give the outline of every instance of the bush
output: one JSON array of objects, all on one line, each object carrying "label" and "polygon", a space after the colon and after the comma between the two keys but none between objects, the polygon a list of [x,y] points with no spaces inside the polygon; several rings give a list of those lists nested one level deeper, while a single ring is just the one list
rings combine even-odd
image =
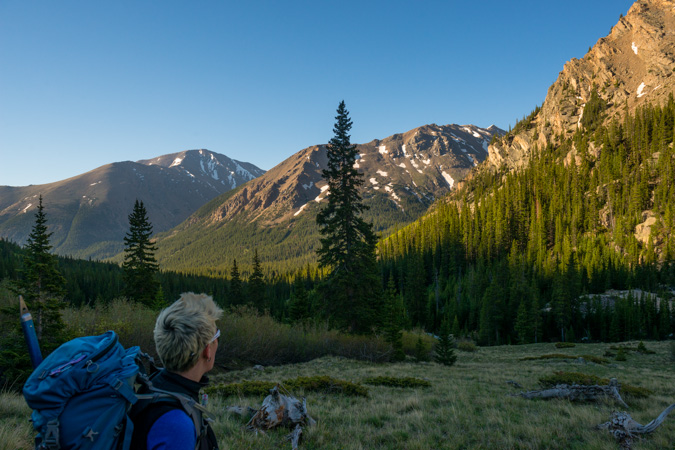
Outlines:
[{"label": "bush", "polygon": [[475,352],[479,349],[473,341],[462,340],[457,343],[457,349],[461,351],[468,352]]},{"label": "bush", "polygon": [[555,345],[555,347],[560,349],[567,348],[571,348],[576,346],[576,344],[572,342],[557,342]]},{"label": "bush", "polygon": [[[319,392],[329,394],[341,394],[349,396],[359,396],[368,397],[368,391],[366,387],[348,381],[336,379],[326,376],[317,376],[313,377],[301,377],[286,380],[279,384],[288,391],[301,390],[308,392]],[[208,387],[204,389],[207,394],[212,395],[219,395],[223,397],[236,396],[247,396],[266,397],[270,392],[278,383],[269,381],[250,381],[246,380],[239,383],[220,384]]]},{"label": "bush", "polygon": [[617,361],[626,361],[627,359],[626,352],[623,347],[619,347],[615,359]]},{"label": "bush", "polygon": [[431,387],[431,383],[429,381],[417,378],[409,377],[398,377],[378,376],[380,377],[366,378],[363,383],[371,385],[385,386],[403,388]]},{"label": "bush", "polygon": [[415,348],[415,352],[414,357],[416,362],[422,362],[429,361],[429,351],[430,353],[429,347],[424,341],[421,334],[420,334],[417,341]]},{"label": "bush", "polygon": [[584,355],[579,356],[581,357],[588,361],[598,364],[609,364],[609,360],[605,358],[599,357],[597,356],[584,354]]},{"label": "bush", "polygon": [[642,340],[638,344],[636,352],[643,354],[654,354],[657,353],[653,351],[648,349],[647,348]]},{"label": "bush", "polygon": [[546,354],[544,355],[536,356],[532,356],[520,358],[521,361],[537,360],[556,359],[576,359],[577,357],[571,355],[561,354]]},{"label": "bush", "polygon": [[[559,384],[575,385],[609,385],[610,380],[606,378],[601,378],[594,375],[585,374],[578,372],[566,372],[558,371],[553,374],[548,376],[540,377],[538,382],[545,388],[554,387]],[[626,384],[621,384],[620,393],[635,398],[646,398],[653,393],[651,390]]]}]

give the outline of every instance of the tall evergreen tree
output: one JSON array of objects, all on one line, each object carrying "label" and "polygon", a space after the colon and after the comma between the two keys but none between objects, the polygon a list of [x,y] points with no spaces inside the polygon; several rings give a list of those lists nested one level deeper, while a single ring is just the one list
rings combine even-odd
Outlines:
[{"label": "tall evergreen tree", "polygon": [[381,284],[376,264],[375,249],[377,240],[371,224],[365,221],[360,214],[368,208],[363,203],[358,187],[363,184],[363,176],[354,167],[357,153],[356,145],[351,145],[349,131],[353,125],[343,100],[338,107],[333,137],[327,147],[328,168],[322,173],[329,186],[328,204],[318,214],[316,219],[321,236],[321,246],[317,251],[320,267],[328,269],[329,273],[322,287],[322,291],[325,303],[325,311],[340,327],[348,329],[352,332],[369,332],[378,319],[381,299]]},{"label": "tall evergreen tree", "polygon": [[154,253],[157,249],[151,238],[153,230],[148,218],[143,202],[136,199],[132,213],[128,216],[129,224],[129,230],[124,238],[125,247],[123,264],[125,284],[125,293],[127,297],[143,304],[151,306],[156,303],[159,284],[156,274],[159,268]]},{"label": "tall evergreen tree", "polygon": [[260,312],[264,311],[265,305],[265,283],[263,274],[257,249],[255,249],[252,265],[252,273],[248,281],[249,302]]},{"label": "tall evergreen tree", "polygon": [[63,342],[65,326],[62,321],[61,310],[66,292],[65,288],[66,280],[59,271],[56,256],[50,253],[52,247],[49,240],[52,234],[47,231],[47,221],[42,202],[42,197],[40,194],[37,212],[35,216],[35,223],[28,238],[23,259],[24,266],[19,280],[14,283],[12,290],[19,295],[23,295],[27,305],[35,319],[35,327],[37,336],[44,351],[48,352]]},{"label": "tall evergreen tree", "polygon": [[457,357],[454,349],[455,345],[455,341],[450,331],[450,326],[449,321],[446,317],[442,322],[437,343],[434,349],[435,353],[434,358],[436,362],[448,366],[453,365],[456,361]]},{"label": "tall evergreen tree", "polygon": [[230,277],[229,304],[234,305],[239,305],[244,303],[244,295],[242,283],[236,259],[233,260],[233,265],[230,271]]},{"label": "tall evergreen tree", "polygon": [[402,331],[404,308],[401,296],[397,294],[394,282],[394,277],[391,276],[388,282],[387,289],[384,295],[384,316],[383,327],[384,337],[387,342],[392,345],[392,361],[401,361],[405,360],[405,354],[403,350]]},{"label": "tall evergreen tree", "polygon": [[308,292],[305,287],[305,283],[302,276],[298,274],[293,283],[293,287],[289,304],[289,317],[292,322],[301,322],[309,318],[310,314],[310,305]]}]

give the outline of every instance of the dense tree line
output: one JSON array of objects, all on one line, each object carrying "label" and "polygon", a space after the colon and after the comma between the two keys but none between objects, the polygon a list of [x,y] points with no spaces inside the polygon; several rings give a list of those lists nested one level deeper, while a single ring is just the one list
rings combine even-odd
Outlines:
[{"label": "dense tree line", "polygon": [[[369,278],[377,285],[377,316],[371,319],[396,347],[401,327],[420,326],[433,333],[450,328],[453,334],[471,336],[483,344],[525,343],[558,340],[611,340],[665,338],[675,331],[672,289],[675,284],[675,151],[672,144],[675,131],[675,102],[672,96],[664,106],[647,106],[601,127],[604,106],[600,98],[591,101],[584,127],[571,137],[532,152],[528,165],[516,172],[481,170],[459,190],[438,202],[423,218],[379,241],[378,276]],[[309,215],[297,221],[294,231],[305,230],[280,248],[274,244],[281,235],[244,243],[250,251],[214,268],[208,268],[209,261],[182,273],[160,270],[157,276],[162,297],[168,301],[185,291],[208,292],[223,306],[249,305],[259,310],[268,310],[279,321],[296,322],[327,319],[325,284],[331,265],[321,268],[314,264],[310,229],[316,226]],[[124,294],[125,278],[120,265],[58,257],[58,267],[66,280],[64,301],[74,306],[109,301]],[[0,239],[0,279],[17,279],[23,267],[25,249]],[[641,289],[654,295],[636,292],[626,297],[609,299],[593,296],[609,289]],[[653,220],[649,237],[641,241],[635,235],[636,225]],[[277,252],[284,253],[284,265],[274,265]],[[369,327],[358,324],[359,332]],[[533,114],[522,121],[531,122]]]},{"label": "dense tree line", "polygon": [[[447,198],[422,219],[379,242],[381,265],[385,278],[393,277],[405,301],[409,324],[437,330],[444,315],[456,318],[463,333],[475,335],[482,344],[494,344],[587,338],[609,340],[628,338],[661,338],[673,332],[672,303],[651,297],[630,298],[614,302],[578,299],[583,294],[601,293],[608,289],[645,289],[667,299],[673,296],[665,287],[675,285],[675,185],[673,137],[675,129],[675,104],[672,95],[665,106],[645,106],[622,120],[601,127],[596,116],[587,121],[588,126],[557,146],[535,149],[527,166],[517,172],[482,172],[468,182],[466,188]],[[636,226],[649,217],[655,218],[648,241],[640,241],[635,234]],[[602,104],[591,109],[593,115],[602,114]]]}]

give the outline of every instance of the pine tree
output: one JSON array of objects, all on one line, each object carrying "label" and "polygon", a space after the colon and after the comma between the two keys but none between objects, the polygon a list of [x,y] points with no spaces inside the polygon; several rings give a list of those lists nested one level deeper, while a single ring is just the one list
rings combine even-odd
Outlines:
[{"label": "pine tree", "polygon": [[360,216],[367,208],[363,203],[358,188],[363,182],[363,176],[354,167],[357,153],[356,145],[351,145],[349,131],[353,125],[343,100],[338,107],[333,137],[327,147],[328,168],[322,173],[329,186],[328,204],[318,214],[316,219],[321,236],[321,246],[317,251],[320,267],[330,271],[321,289],[324,298],[326,314],[340,327],[359,333],[370,332],[380,316],[378,307],[381,300],[381,283],[376,264],[375,250],[377,240],[371,225]]},{"label": "pine tree", "polygon": [[387,289],[384,295],[385,301],[384,309],[385,313],[383,328],[385,341],[392,345],[392,361],[401,361],[405,360],[405,354],[403,350],[402,333],[402,325],[404,310],[402,300],[396,292],[393,275],[388,282]]},{"label": "pine tree", "polygon": [[440,328],[438,341],[435,347],[435,361],[446,366],[452,366],[456,361],[457,357],[454,349],[455,345],[455,341],[450,331],[449,320],[444,319]]},{"label": "pine tree", "polygon": [[420,332],[415,348],[415,361],[419,363],[420,362],[424,362],[429,360],[429,349],[427,345],[424,341]]},{"label": "pine tree", "polygon": [[26,251],[23,261],[24,265],[20,279],[14,283],[11,289],[16,293],[24,296],[26,304],[34,318],[36,333],[41,345],[43,352],[47,353],[55,348],[66,339],[65,328],[61,315],[61,310],[66,292],[65,288],[66,280],[59,271],[56,257],[50,253],[52,247],[49,240],[52,234],[47,231],[47,221],[42,202],[42,196],[40,195],[37,211],[35,215],[35,223],[29,235],[25,249]]},{"label": "pine tree", "polygon": [[289,304],[289,316],[292,322],[302,322],[310,317],[310,309],[309,296],[304,283],[302,276],[298,275],[294,281]]},{"label": "pine tree", "polygon": [[152,226],[148,219],[147,212],[142,201],[136,200],[132,213],[128,216],[129,224],[129,230],[124,238],[125,247],[124,252],[124,261],[123,265],[125,282],[125,293],[127,297],[148,306],[152,306],[156,302],[159,285],[156,274],[159,268],[154,253],[157,249],[151,238],[153,231]]},{"label": "pine tree", "polygon": [[230,271],[230,275],[229,304],[232,305],[240,305],[244,303],[244,296],[242,283],[236,259],[233,260],[233,265]]},{"label": "pine tree", "polygon": [[260,312],[264,311],[265,305],[265,292],[266,288],[257,249],[255,249],[252,265],[252,273],[248,281],[249,302]]}]

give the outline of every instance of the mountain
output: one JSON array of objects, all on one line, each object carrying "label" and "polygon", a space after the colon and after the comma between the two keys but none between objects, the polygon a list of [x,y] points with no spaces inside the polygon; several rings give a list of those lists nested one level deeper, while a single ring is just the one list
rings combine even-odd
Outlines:
[{"label": "mountain", "polygon": [[[258,249],[261,259],[268,262],[274,261],[274,270],[296,268],[314,259],[314,251],[318,242],[318,233],[314,220],[317,209],[327,194],[322,174],[327,162],[325,145],[317,145],[303,149],[259,177],[234,190],[216,198],[203,207],[177,228],[160,237],[157,256],[163,268],[223,275],[236,257],[240,263],[249,264],[254,247]],[[505,132],[494,126],[485,129],[470,125],[438,125],[432,124],[357,146],[359,153],[356,166],[364,175],[365,182],[361,190],[364,201],[370,208],[365,217],[373,222],[377,232],[386,232],[420,217],[435,199],[447,193],[488,155],[488,145],[494,134],[501,135]]]},{"label": "mountain", "polygon": [[[637,339],[664,339],[675,331],[675,316],[671,307],[675,273],[675,1],[637,1],[606,38],[600,39],[584,58],[566,63],[542,105],[518,123],[510,133],[494,140],[488,149],[489,157],[449,195],[434,204],[424,216],[378,243],[380,265],[385,283],[393,278],[405,303],[411,322],[436,331],[444,320],[452,320],[455,329],[484,345],[554,341],[623,341]],[[609,290],[630,290],[634,292],[609,304],[599,296]]]},{"label": "mountain", "polygon": [[[561,143],[560,138],[571,137],[577,130],[594,122],[589,116],[589,108],[594,116],[599,109],[603,111],[600,120],[605,122],[623,117],[626,110],[633,111],[638,107],[647,103],[662,104],[675,89],[675,2],[671,0],[641,0],[634,3],[625,16],[621,18],[606,37],[599,39],[582,59],[574,58],[565,64],[557,79],[549,89],[543,105],[521,121],[506,138],[490,146],[487,167],[493,169],[523,167],[534,145],[544,149],[548,144]],[[593,100],[594,91],[598,98]]]},{"label": "mountain", "polygon": [[224,155],[201,149],[186,151],[165,155],[149,160],[117,162],[100,167],[84,174],[54,183],[21,187],[0,186],[0,236],[22,244],[26,241],[35,220],[33,213],[37,207],[38,197],[42,196],[55,253],[83,258],[105,258],[119,253],[123,247],[123,238],[128,229],[128,216],[136,199],[143,200],[155,232],[165,231],[179,224],[199,207],[213,198],[261,175],[265,172],[251,164],[233,160]]}]

